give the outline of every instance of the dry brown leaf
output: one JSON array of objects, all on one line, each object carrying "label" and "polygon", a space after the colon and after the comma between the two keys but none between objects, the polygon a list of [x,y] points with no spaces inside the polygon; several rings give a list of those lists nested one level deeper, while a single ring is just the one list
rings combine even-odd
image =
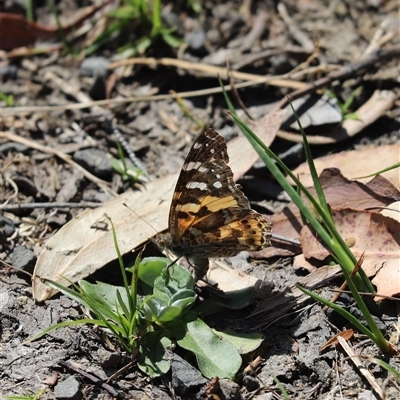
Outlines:
[{"label": "dry brown leaf", "polygon": [[295,256],[293,262],[293,267],[295,270],[302,269],[303,269],[309,272],[310,273],[314,272],[317,268],[317,266],[313,264],[306,260],[303,253],[302,253]]},{"label": "dry brown leaf", "polygon": [[[253,165],[257,161],[259,157],[257,153],[244,136],[241,135],[228,143],[228,151],[231,162],[230,165],[234,174],[234,179],[235,181],[241,178]],[[285,112],[282,110],[278,110],[268,114],[256,122],[255,123],[252,129],[259,137],[265,145],[269,146],[273,142],[285,116]]]},{"label": "dry brown leaf", "polygon": [[[394,144],[390,145],[385,145],[377,147],[340,152],[340,153],[328,155],[314,160],[317,171],[319,173],[326,168],[338,168],[345,177],[349,179],[354,179],[371,174],[395,164],[399,162],[400,158],[400,148],[399,144]],[[308,163],[303,163],[292,172],[297,176],[306,187],[313,185],[312,179],[309,172]],[[400,188],[400,178],[399,169],[397,168],[383,173],[382,176],[389,180],[395,187]],[[367,178],[362,180],[364,181],[371,179]]]},{"label": "dry brown leaf", "polygon": [[[377,176],[366,184],[355,181],[350,181],[343,177],[337,169],[333,168],[324,170],[320,176],[320,181],[322,186],[328,203],[332,209],[338,209],[347,207],[357,210],[363,210],[371,208],[378,208],[385,207],[394,201],[400,198],[400,191],[382,176]],[[279,235],[292,239],[298,239],[301,230],[303,226],[299,211],[294,203],[290,203],[286,208],[268,219],[272,226],[273,233]],[[272,245],[264,249],[257,253],[257,257],[268,257],[298,254],[301,250],[298,246],[285,244],[272,239]],[[307,189],[315,196],[315,191],[312,187]]]},{"label": "dry brown leaf", "polygon": [[349,330],[345,330],[337,334],[326,342],[322,347],[321,345],[320,352],[333,345],[335,345],[335,346],[339,344],[338,340],[338,336],[342,337],[343,338],[348,341],[349,339],[353,337],[354,333],[354,330],[352,329],[347,329]]},{"label": "dry brown leaf", "polygon": [[[362,267],[368,277],[376,276],[372,281],[376,285],[378,294],[389,296],[394,296],[400,294],[400,223],[393,219],[377,213],[347,209],[341,210],[333,210],[332,213],[338,232],[345,239],[350,238],[354,239],[354,244],[351,249],[354,255],[358,259],[364,252],[364,261]],[[300,240],[302,244],[303,254],[307,259],[314,258],[318,260],[323,260],[331,253],[316,239],[314,235],[306,225],[301,231]]]}]

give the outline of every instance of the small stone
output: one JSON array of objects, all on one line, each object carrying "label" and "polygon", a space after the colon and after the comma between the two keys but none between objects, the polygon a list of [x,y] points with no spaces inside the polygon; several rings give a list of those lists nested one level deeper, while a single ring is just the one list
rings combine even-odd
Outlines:
[{"label": "small stone", "polygon": [[241,399],[240,390],[240,386],[231,380],[229,379],[220,379],[219,381],[220,389],[221,393],[222,391],[222,399],[236,400],[240,400]]},{"label": "small stone", "polygon": [[179,396],[183,395],[187,393],[196,393],[199,389],[199,388],[207,383],[207,380],[203,377],[199,371],[186,361],[177,355],[175,354],[171,365],[172,377],[172,386],[174,389],[175,393]]},{"label": "small stone", "polygon": [[109,154],[103,150],[91,148],[79,150],[74,153],[74,160],[83,166],[96,176],[103,178],[108,177],[112,175],[112,167]]},{"label": "small stone", "polygon": [[135,119],[134,124],[136,129],[143,133],[147,133],[153,129],[155,127],[156,123],[156,118],[150,118],[146,115],[140,115]]},{"label": "small stone", "polygon": [[188,44],[192,49],[197,50],[203,47],[206,41],[206,35],[205,33],[202,29],[198,28],[194,29],[194,30],[187,34],[186,39],[186,40]]},{"label": "small stone", "polygon": [[57,400],[78,400],[82,399],[82,394],[80,391],[80,385],[78,381],[74,376],[70,376],[64,381],[57,384],[54,389],[54,393]]},{"label": "small stone", "polygon": [[14,266],[23,270],[29,271],[32,270],[36,260],[36,257],[33,251],[26,246],[24,245],[20,245],[22,246],[15,247],[15,248],[11,256],[12,261]]},{"label": "small stone", "polygon": [[107,77],[107,69],[110,62],[109,60],[103,57],[89,57],[83,61],[80,67],[80,75],[85,76],[90,76],[95,78],[99,76]]},{"label": "small stone", "polygon": [[252,392],[260,388],[260,383],[257,379],[250,375],[245,375],[243,378],[243,383],[246,387],[246,389],[250,392]]},{"label": "small stone", "polygon": [[108,351],[102,348],[101,347],[98,351],[99,360],[103,368],[112,368],[116,367],[120,365],[123,359],[121,355],[117,353]]},{"label": "small stone", "polygon": [[4,233],[5,237],[11,237],[15,232],[15,227],[13,221],[10,219],[1,215],[0,216],[0,226]]}]

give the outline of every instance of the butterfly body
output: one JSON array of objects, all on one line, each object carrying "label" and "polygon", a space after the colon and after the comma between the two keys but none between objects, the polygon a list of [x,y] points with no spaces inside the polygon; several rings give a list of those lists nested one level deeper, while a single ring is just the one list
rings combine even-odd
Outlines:
[{"label": "butterfly body", "polygon": [[267,221],[258,213],[251,209],[248,200],[238,186],[233,182],[233,173],[228,165],[229,159],[225,141],[214,129],[208,129],[200,135],[193,145],[187,156],[176,185],[171,205],[169,217],[169,228],[167,234],[157,236],[156,241],[161,247],[168,247],[178,256],[183,256],[189,259],[195,268],[195,275],[199,279],[208,271],[208,258],[233,256],[244,250],[251,251],[258,251],[270,244],[271,228]]}]

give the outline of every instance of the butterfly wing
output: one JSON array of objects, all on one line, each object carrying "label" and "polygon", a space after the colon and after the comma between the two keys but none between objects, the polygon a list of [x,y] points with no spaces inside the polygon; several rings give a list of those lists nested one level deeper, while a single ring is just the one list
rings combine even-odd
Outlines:
[{"label": "butterfly wing", "polygon": [[177,183],[174,194],[169,219],[170,233],[174,247],[190,248],[191,251],[198,252],[207,257],[227,255],[231,253],[236,254],[245,249],[257,250],[269,243],[269,237],[266,233],[270,231],[269,224],[263,219],[261,215],[252,210],[247,199],[243,193],[233,181],[233,173],[228,165],[229,159],[225,141],[214,129],[208,129],[196,140],[188,154]]}]

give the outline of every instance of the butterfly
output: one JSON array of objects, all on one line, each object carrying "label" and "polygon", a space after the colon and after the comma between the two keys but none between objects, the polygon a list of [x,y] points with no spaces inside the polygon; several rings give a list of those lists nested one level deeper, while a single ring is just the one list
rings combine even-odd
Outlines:
[{"label": "butterfly", "polygon": [[169,249],[179,257],[186,257],[194,268],[196,280],[201,279],[207,272],[209,264],[208,258],[219,257],[229,257],[237,255],[241,251],[257,251],[270,245],[271,227],[262,215],[251,209],[248,200],[238,186],[234,183],[232,171],[228,165],[229,160],[226,142],[215,130],[210,128],[201,134],[194,143],[187,156],[179,176],[173,196],[169,214],[169,225],[167,234],[157,234],[155,241],[159,247]]}]

